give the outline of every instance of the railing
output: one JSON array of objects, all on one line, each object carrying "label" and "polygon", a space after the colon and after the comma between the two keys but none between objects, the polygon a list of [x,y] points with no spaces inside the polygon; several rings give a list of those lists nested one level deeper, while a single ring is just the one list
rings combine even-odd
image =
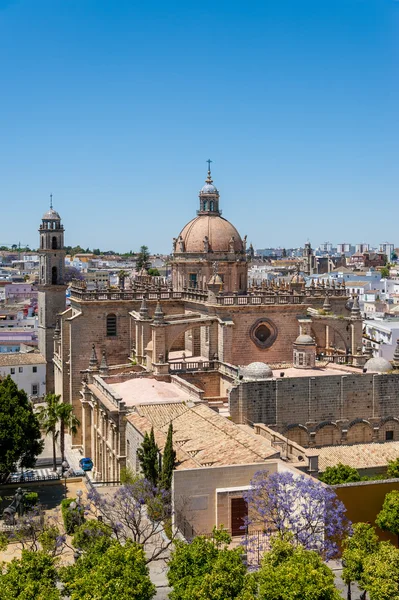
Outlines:
[{"label": "railing", "polygon": [[5,481],[3,485],[18,484],[37,482],[43,481],[60,480],[61,478],[61,474],[53,472],[53,474],[43,475],[23,475],[22,473],[20,477],[15,477],[9,478]]},{"label": "railing", "polygon": [[333,355],[323,355],[325,356],[319,358],[320,362],[329,363],[341,364],[345,364],[349,365],[352,364],[353,360],[353,356],[349,354],[335,354]]},{"label": "railing", "polygon": [[185,372],[204,371],[217,370],[218,366],[218,361],[199,361],[187,362],[184,361],[180,362],[174,362],[169,364],[169,368],[170,372]]},{"label": "railing", "polygon": [[243,296],[239,295],[219,296],[216,298],[217,304],[225,306],[230,305],[271,305],[280,304],[302,304],[305,296],[289,295],[268,295],[249,295]]}]

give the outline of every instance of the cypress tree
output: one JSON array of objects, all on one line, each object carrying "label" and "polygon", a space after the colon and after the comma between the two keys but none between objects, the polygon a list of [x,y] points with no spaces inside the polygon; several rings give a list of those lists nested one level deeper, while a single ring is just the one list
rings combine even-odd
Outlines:
[{"label": "cypress tree", "polygon": [[164,449],[162,467],[161,479],[160,483],[160,487],[165,490],[170,491],[172,482],[173,469],[174,469],[176,462],[176,453],[173,447],[173,426],[170,422],[168,430],[167,438]]},{"label": "cypress tree", "polygon": [[159,449],[155,441],[154,431],[152,426],[150,434],[146,433],[142,444],[137,453],[141,468],[146,479],[152,483],[152,485],[157,486],[159,474]]}]

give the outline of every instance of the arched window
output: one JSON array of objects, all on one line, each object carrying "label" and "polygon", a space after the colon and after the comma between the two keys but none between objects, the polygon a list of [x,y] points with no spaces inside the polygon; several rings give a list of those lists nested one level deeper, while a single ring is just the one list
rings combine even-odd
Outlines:
[{"label": "arched window", "polygon": [[52,285],[56,285],[57,283],[57,267],[53,266],[52,269]]},{"label": "arched window", "polygon": [[41,246],[42,250],[44,246],[44,240],[42,236],[41,238]]},{"label": "arched window", "polygon": [[57,240],[56,236],[53,236],[52,239],[52,249],[57,249]]},{"label": "arched window", "polygon": [[44,280],[44,266],[42,266],[41,269],[41,279]]},{"label": "arched window", "polygon": [[210,201],[210,211],[214,211],[214,202],[212,201]]},{"label": "arched window", "polygon": [[106,335],[109,337],[115,337],[117,334],[117,318],[115,314],[108,314],[106,318]]},{"label": "arched window", "polygon": [[203,210],[206,211],[207,211],[207,202],[205,199],[203,202]]}]

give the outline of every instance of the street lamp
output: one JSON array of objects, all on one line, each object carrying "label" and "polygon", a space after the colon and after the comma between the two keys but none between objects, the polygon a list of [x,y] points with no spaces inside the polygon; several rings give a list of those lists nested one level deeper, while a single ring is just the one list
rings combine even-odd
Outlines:
[{"label": "street lamp", "polygon": [[67,461],[63,461],[62,464],[63,473],[64,479],[65,496],[65,498],[67,494],[67,490],[66,477],[67,471],[69,467],[69,465]]}]

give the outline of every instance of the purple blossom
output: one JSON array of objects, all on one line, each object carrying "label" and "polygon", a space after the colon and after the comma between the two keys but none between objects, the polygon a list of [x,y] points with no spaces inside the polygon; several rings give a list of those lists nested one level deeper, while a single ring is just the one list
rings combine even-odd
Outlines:
[{"label": "purple blossom", "polygon": [[260,543],[257,532],[258,542],[265,551],[268,547],[270,536],[288,532],[292,534],[294,542],[302,545],[309,550],[315,550],[328,560],[339,555],[339,541],[350,530],[350,524],[345,516],[346,509],[333,490],[308,476],[302,475],[297,476],[290,472],[279,472],[270,474],[266,471],[258,471],[251,482],[251,488],[243,495],[248,504],[248,516],[245,526],[249,531],[245,543],[250,546],[254,541],[252,532],[257,529],[262,529],[264,536]]}]

